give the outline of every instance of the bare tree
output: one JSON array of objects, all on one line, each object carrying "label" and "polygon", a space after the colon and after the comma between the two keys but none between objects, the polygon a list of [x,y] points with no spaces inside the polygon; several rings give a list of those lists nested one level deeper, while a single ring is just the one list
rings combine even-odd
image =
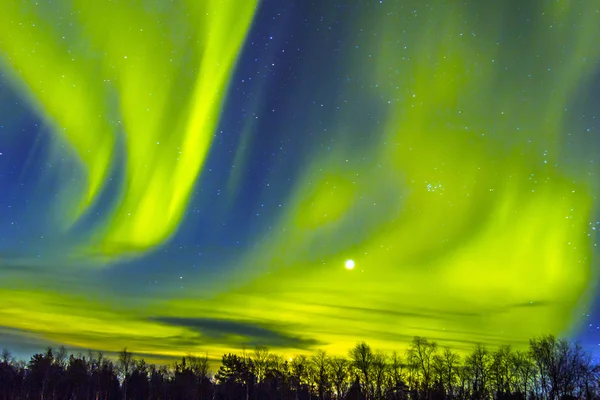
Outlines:
[{"label": "bare tree", "polygon": [[127,351],[127,348],[125,348],[120,352],[118,353],[117,362],[117,366],[119,371],[122,375],[123,379],[123,399],[127,400],[127,382],[130,375],[134,368],[135,361],[133,357],[133,354]]},{"label": "bare tree", "polygon": [[428,397],[430,393],[433,368],[433,360],[437,350],[437,345],[435,342],[431,342],[422,337],[415,336],[408,350],[408,361],[420,377],[421,389],[426,397]]},{"label": "bare tree", "polygon": [[366,398],[369,400],[371,391],[371,377],[370,373],[372,368],[373,359],[374,355],[369,345],[364,342],[359,342],[350,350],[349,355],[353,366],[361,375]]},{"label": "bare tree", "polygon": [[331,367],[332,379],[335,389],[337,399],[343,398],[347,390],[348,386],[348,381],[349,363],[347,359],[342,357],[333,357],[330,361]]},{"label": "bare tree", "polygon": [[282,355],[278,354],[270,353],[267,360],[267,369],[275,369],[279,370],[284,368],[285,362],[284,358]]},{"label": "bare tree", "polygon": [[208,354],[204,354],[206,355],[202,357],[195,356],[190,354],[187,357],[188,364],[193,374],[202,379],[209,377],[210,370],[209,363]]},{"label": "bare tree", "polygon": [[600,367],[593,362],[591,354],[583,351],[582,357],[582,362],[579,368],[578,391],[577,390],[578,396],[588,399],[592,399],[598,392],[600,388]]},{"label": "bare tree", "polygon": [[456,353],[451,350],[450,347],[445,347],[443,354],[443,364],[444,370],[443,374],[444,380],[446,387],[446,393],[452,395],[454,394],[454,387],[458,379],[457,372],[458,367],[460,362],[460,356]]},{"label": "bare tree", "polygon": [[401,356],[394,350],[389,358],[389,366],[390,376],[394,385],[400,382],[403,382],[405,378],[405,374],[404,370],[406,366]]},{"label": "bare tree", "polygon": [[490,361],[490,354],[486,347],[478,343],[471,354],[467,358],[465,363],[471,373],[472,385],[472,399],[480,399],[487,398],[489,394],[487,388],[489,375]]},{"label": "bare tree", "polygon": [[513,369],[513,385],[512,392],[520,393],[526,398],[532,387],[530,384],[536,375],[535,366],[530,358],[529,358],[527,353],[521,351],[512,352],[512,360],[511,365]]},{"label": "bare tree", "polygon": [[462,365],[458,366],[457,371],[457,376],[458,382],[457,386],[455,390],[458,398],[461,399],[471,399],[473,391],[472,372],[470,368],[466,362]]},{"label": "bare tree", "polygon": [[539,375],[538,377],[542,396],[554,400],[557,396],[557,391],[560,384],[560,373],[559,346],[559,341],[554,335],[549,335],[543,337],[531,339],[529,355],[536,365]]},{"label": "bare tree", "polygon": [[260,383],[264,380],[268,364],[269,356],[269,352],[267,346],[257,346],[254,351],[252,357],[254,368],[254,373],[256,376],[257,382]]},{"label": "bare tree", "polygon": [[388,365],[385,354],[379,351],[378,351],[373,354],[372,369],[373,394],[375,398],[380,399],[382,398],[383,391],[386,375]]},{"label": "bare tree", "polygon": [[388,369],[388,378],[389,382],[388,386],[388,390],[395,395],[402,395],[407,391],[407,386],[405,381],[406,377],[406,371],[405,373],[406,366],[405,362],[399,354],[395,350],[389,358]]},{"label": "bare tree", "polygon": [[325,393],[329,391],[330,385],[330,362],[325,351],[323,350],[319,350],[311,357],[310,361],[312,364],[314,371],[314,381],[317,387],[317,391],[320,399],[325,399]]},{"label": "bare tree", "polygon": [[298,399],[298,394],[303,384],[308,384],[310,371],[309,370],[309,361],[305,355],[298,355],[292,359],[291,363],[292,379],[292,386],[295,390],[296,394],[296,398]]},{"label": "bare tree", "polygon": [[490,373],[490,379],[492,380],[496,397],[507,395],[511,393],[512,382],[513,378],[512,357],[510,346],[505,345],[499,347],[491,354]]},{"label": "bare tree", "polygon": [[118,357],[117,359],[119,371],[121,373],[125,376],[129,376],[134,366],[134,362],[133,355],[130,351],[129,353],[126,347],[120,352],[118,353]]},{"label": "bare tree", "polygon": [[67,364],[68,357],[68,353],[65,347],[64,346],[60,346],[54,357],[55,363],[61,367],[61,368],[65,368]]}]

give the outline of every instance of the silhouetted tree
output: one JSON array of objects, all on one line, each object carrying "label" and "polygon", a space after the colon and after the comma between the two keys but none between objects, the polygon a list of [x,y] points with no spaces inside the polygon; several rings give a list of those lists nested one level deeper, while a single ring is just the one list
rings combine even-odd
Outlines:
[{"label": "silhouetted tree", "polygon": [[458,381],[458,369],[460,361],[460,356],[456,353],[452,351],[449,347],[445,347],[443,353],[440,358],[441,364],[441,371],[440,373],[442,382],[447,396],[455,396],[455,386]]},{"label": "silhouetted tree", "polygon": [[380,399],[383,397],[384,387],[386,379],[387,370],[388,366],[385,354],[379,351],[378,351],[373,354],[371,372],[372,381],[373,385],[372,394],[376,399]]},{"label": "silhouetted tree", "polygon": [[432,386],[433,362],[437,349],[437,344],[417,335],[413,340],[407,354],[409,363],[413,370],[417,372],[419,379],[419,383],[417,390],[421,390],[424,397],[428,398]]},{"label": "silhouetted tree", "polygon": [[128,378],[127,377],[127,387],[126,398],[132,400],[147,400],[150,393],[150,389],[148,379],[149,367],[143,359],[138,360],[140,361],[134,361]]},{"label": "silhouetted tree", "polygon": [[513,388],[512,390],[515,395],[527,398],[529,393],[533,386],[532,382],[535,378],[535,366],[530,358],[529,358],[527,353],[521,351],[517,351],[511,354],[511,365],[513,377]]},{"label": "silhouetted tree", "polygon": [[471,397],[474,399],[481,399],[488,398],[490,390],[488,383],[491,360],[490,354],[486,347],[480,344],[477,344],[471,354],[468,355],[465,362],[467,369],[471,375]]},{"label": "silhouetted tree", "polygon": [[388,385],[386,398],[396,400],[408,398],[408,388],[406,384],[405,372],[406,366],[403,359],[398,353],[394,351],[389,358],[388,375]]},{"label": "silhouetted tree", "polygon": [[0,364],[0,400],[10,400],[17,397],[20,391],[21,387],[22,376],[19,376],[19,372],[13,362],[11,354],[7,349],[3,349]]},{"label": "silhouetted tree", "polygon": [[294,389],[296,396],[296,400],[297,400],[301,397],[301,393],[305,392],[308,393],[310,384],[310,374],[309,361],[305,355],[298,355],[292,359],[291,366],[291,372],[292,386]]},{"label": "silhouetted tree", "polygon": [[350,364],[349,364],[348,360],[342,357],[334,357],[330,359],[331,369],[331,374],[332,380],[335,390],[336,395],[336,399],[342,399],[346,393],[348,386],[348,381]]},{"label": "silhouetted tree", "polygon": [[282,356],[271,353],[268,358],[266,371],[264,380],[262,384],[262,391],[256,393],[255,398],[276,399],[284,399],[288,400],[292,398],[290,367],[287,361],[284,361]]},{"label": "silhouetted tree", "polygon": [[435,343],[419,337],[415,338],[408,349],[406,362],[395,352],[388,356],[378,351],[374,352],[365,342],[358,343],[349,353],[349,358],[328,356],[324,351],[318,351],[311,356],[299,355],[287,361],[280,355],[270,352],[265,348],[258,348],[250,355],[224,354],[220,367],[213,379],[210,372],[208,355],[200,357],[188,355],[169,366],[149,365],[126,350],[115,355],[115,364],[101,353],[88,352],[87,356],[67,354],[66,349],[47,349],[44,353],[34,354],[28,362],[16,361],[6,349],[0,356],[0,400],[238,400],[331,400],[421,400],[456,399],[517,400],[600,399],[600,368],[580,344],[549,336],[530,340],[529,351],[513,351],[506,345],[490,350],[478,344],[463,360],[448,347],[438,352]]},{"label": "silhouetted tree", "polygon": [[118,354],[118,360],[117,358],[118,366],[118,370],[122,377],[123,396],[124,400],[127,400],[127,385],[129,378],[129,376],[133,368],[134,364],[133,354],[127,351],[127,348],[125,348],[120,352]]},{"label": "silhouetted tree", "polygon": [[330,361],[325,351],[319,349],[310,359],[314,373],[314,379],[319,399],[324,400],[329,397],[331,390],[331,382],[330,377],[331,373],[330,366]]},{"label": "silhouetted tree", "polygon": [[151,364],[149,374],[149,400],[159,400],[167,398],[168,388],[168,380],[169,380],[167,368],[164,366],[157,367]]},{"label": "silhouetted tree", "polygon": [[48,348],[44,354],[34,354],[30,360],[27,367],[28,371],[25,383],[31,396],[44,400],[54,399],[62,379],[61,369],[59,364],[55,363],[55,360],[52,348]]},{"label": "silhouetted tree", "polygon": [[3,348],[0,361],[1,362],[8,365],[12,360],[12,356],[9,350],[5,348]]},{"label": "silhouetted tree", "polygon": [[250,359],[232,354],[223,355],[221,367],[215,376],[215,379],[218,384],[217,397],[220,399],[244,399],[249,400],[252,393],[252,389],[256,380],[252,371],[253,367]]},{"label": "silhouetted tree", "polygon": [[351,384],[346,396],[346,400],[365,400],[366,398],[364,389],[361,388],[361,384],[360,379],[358,375],[355,375],[353,383]]},{"label": "silhouetted tree", "polygon": [[366,399],[370,399],[370,395],[372,391],[371,378],[371,373],[374,356],[370,346],[363,342],[358,342],[355,347],[350,350],[349,354],[353,367],[359,372],[362,379],[362,386],[363,394]]},{"label": "silhouetted tree", "polygon": [[88,397],[90,389],[90,378],[88,374],[88,364],[85,359],[74,357],[72,354],[69,358],[66,370],[66,378],[68,385],[68,398],[74,400],[85,399]]}]

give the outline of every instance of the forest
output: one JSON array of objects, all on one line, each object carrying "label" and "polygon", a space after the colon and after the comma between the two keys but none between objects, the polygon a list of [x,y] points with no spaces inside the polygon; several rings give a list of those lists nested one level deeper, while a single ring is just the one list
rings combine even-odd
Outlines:
[{"label": "forest", "polygon": [[322,349],[309,356],[300,355],[287,359],[262,347],[236,354],[224,354],[217,369],[211,371],[212,361],[206,356],[188,355],[169,365],[151,365],[125,349],[112,358],[91,350],[86,354],[69,355],[64,347],[55,350],[50,347],[43,353],[33,355],[28,362],[15,360],[7,349],[3,350],[0,365],[0,400],[266,400],[372,400],[503,399],[600,399],[600,367],[589,353],[578,343],[548,335],[530,340],[528,348],[516,351],[505,345],[492,349],[480,344],[474,345],[471,351],[460,354],[448,347],[439,347],[436,342],[415,336],[405,352],[387,354],[373,349],[364,342],[357,343],[344,357],[330,356]]}]

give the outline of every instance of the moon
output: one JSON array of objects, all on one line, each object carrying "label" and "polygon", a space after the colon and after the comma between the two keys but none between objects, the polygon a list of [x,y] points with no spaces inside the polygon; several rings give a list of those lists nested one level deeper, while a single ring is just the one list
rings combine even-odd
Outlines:
[{"label": "moon", "polygon": [[345,261],[345,268],[349,270],[351,270],[355,267],[355,263],[354,260],[350,259],[349,259]]}]

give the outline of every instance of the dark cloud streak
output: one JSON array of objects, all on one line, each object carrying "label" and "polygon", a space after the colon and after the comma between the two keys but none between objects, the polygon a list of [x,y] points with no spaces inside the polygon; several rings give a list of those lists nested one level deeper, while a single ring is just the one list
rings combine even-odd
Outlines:
[{"label": "dark cloud streak", "polygon": [[161,317],[155,317],[150,320],[168,325],[186,328],[200,334],[201,340],[206,338],[212,341],[227,343],[235,342],[240,345],[251,346],[261,346],[263,345],[276,348],[284,348],[307,349],[322,344],[315,339],[299,337],[282,332],[282,327],[262,322],[241,321],[210,318]]}]

